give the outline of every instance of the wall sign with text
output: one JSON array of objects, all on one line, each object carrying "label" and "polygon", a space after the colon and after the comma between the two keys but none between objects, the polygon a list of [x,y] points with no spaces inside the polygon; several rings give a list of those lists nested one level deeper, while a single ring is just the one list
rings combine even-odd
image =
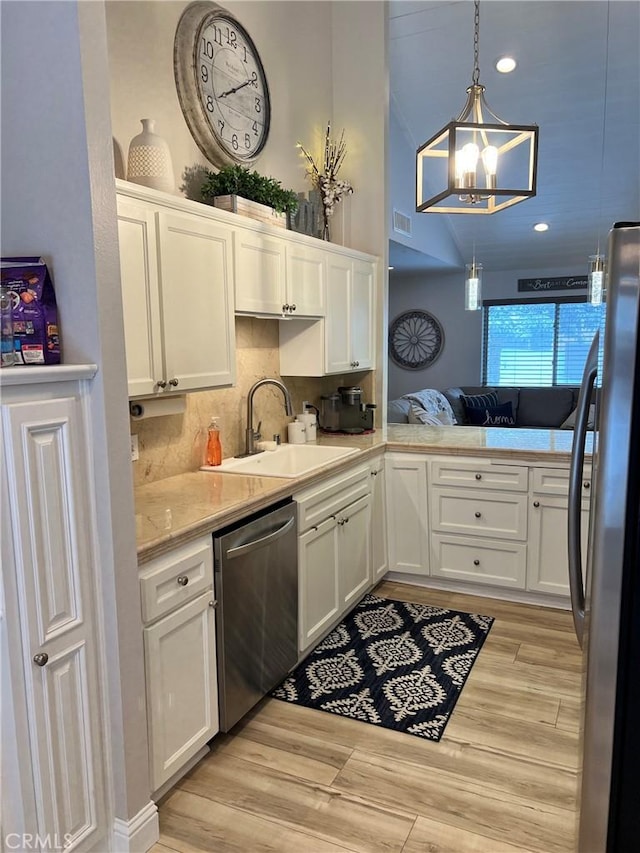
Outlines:
[{"label": "wall sign with text", "polygon": [[554,290],[572,290],[586,288],[588,287],[588,277],[584,275],[576,276],[554,277],[548,278],[536,278],[518,279],[518,292],[542,292]]}]

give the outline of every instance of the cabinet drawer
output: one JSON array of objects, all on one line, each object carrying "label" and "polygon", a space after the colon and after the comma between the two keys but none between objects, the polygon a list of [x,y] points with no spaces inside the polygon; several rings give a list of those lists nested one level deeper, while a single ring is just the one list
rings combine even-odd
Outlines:
[{"label": "cabinet drawer", "polygon": [[455,459],[457,460],[432,460],[431,465],[431,481],[432,485],[453,486],[461,486],[482,489],[499,489],[503,491],[526,491],[528,487],[528,468],[524,466],[512,466],[494,465],[481,461],[471,462]]},{"label": "cabinet drawer", "polygon": [[432,528],[438,532],[468,534],[476,536],[488,536],[500,539],[526,540],[527,530],[527,496],[515,494],[504,495],[488,492],[467,493],[462,490],[446,490],[434,488],[431,508]]},{"label": "cabinet drawer", "polygon": [[314,487],[294,495],[294,499],[298,504],[298,530],[302,532],[317,525],[349,504],[371,492],[371,482],[370,470],[368,466],[360,467],[342,476],[333,478],[319,487]]},{"label": "cabinet drawer", "polygon": [[431,575],[437,577],[524,590],[526,581],[526,545],[522,544],[485,540],[468,537],[433,535],[432,540]]},{"label": "cabinet drawer", "polygon": [[177,548],[147,564],[140,575],[142,616],[145,624],[151,622],[213,586],[213,557],[212,538],[208,536]]},{"label": "cabinet drawer", "polygon": [[[535,468],[532,472],[532,485],[534,493],[553,495],[568,495],[569,481],[569,472],[568,468]],[[590,468],[585,468],[582,479],[582,493],[583,497],[588,497],[591,489],[591,472]]]}]

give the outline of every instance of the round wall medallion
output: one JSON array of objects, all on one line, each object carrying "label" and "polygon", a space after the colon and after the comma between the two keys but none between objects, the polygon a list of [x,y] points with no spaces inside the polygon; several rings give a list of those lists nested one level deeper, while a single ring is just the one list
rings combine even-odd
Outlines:
[{"label": "round wall medallion", "polygon": [[396,364],[407,369],[421,369],[431,365],[438,357],[442,351],[444,344],[444,331],[438,320],[427,311],[416,309],[404,312],[394,319],[390,326],[389,333],[389,355]]}]

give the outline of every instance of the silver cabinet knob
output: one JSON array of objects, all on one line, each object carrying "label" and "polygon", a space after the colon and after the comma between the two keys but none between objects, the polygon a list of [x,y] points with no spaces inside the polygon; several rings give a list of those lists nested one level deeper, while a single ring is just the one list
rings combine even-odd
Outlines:
[{"label": "silver cabinet knob", "polygon": [[480,564],[480,560],[478,559],[474,559],[473,563],[475,566],[479,566]]},{"label": "silver cabinet knob", "polygon": [[475,517],[477,518],[481,518],[481,512],[477,511],[475,513]]},{"label": "silver cabinet knob", "polygon": [[583,481],[583,488],[585,489],[589,489],[590,487],[590,483],[589,481],[585,481],[584,483]]},{"label": "silver cabinet knob", "polygon": [[33,656],[33,661],[38,667],[43,667],[47,664],[48,660],[48,653],[38,653]]},{"label": "silver cabinet knob", "polygon": [[156,382],[157,387],[163,389],[165,388],[167,384],[166,380],[160,380]]},{"label": "silver cabinet knob", "polygon": [[218,604],[217,600],[213,600],[209,601],[209,607],[216,609]]},{"label": "silver cabinet knob", "polygon": [[536,508],[538,508],[540,505],[539,500],[538,502],[537,500],[533,502],[533,506]]},{"label": "silver cabinet knob", "polygon": [[296,310],[296,305],[294,304],[293,303],[290,307],[290,309],[292,312]]},{"label": "silver cabinet knob", "polygon": [[482,479],[482,475],[480,473],[476,473],[475,475],[475,479],[477,480],[481,480]]},{"label": "silver cabinet knob", "polygon": [[289,304],[284,304],[282,307],[283,312],[288,312],[290,307]]},{"label": "silver cabinet knob", "polygon": [[355,367],[359,367],[359,361],[355,361],[354,364]]},{"label": "silver cabinet knob", "polygon": [[177,583],[181,586],[186,586],[189,582],[189,578],[186,576],[178,576],[177,581]]},{"label": "silver cabinet knob", "polygon": [[169,384],[170,386],[177,387],[179,383],[179,380],[176,378],[171,378],[173,379],[169,380]]}]

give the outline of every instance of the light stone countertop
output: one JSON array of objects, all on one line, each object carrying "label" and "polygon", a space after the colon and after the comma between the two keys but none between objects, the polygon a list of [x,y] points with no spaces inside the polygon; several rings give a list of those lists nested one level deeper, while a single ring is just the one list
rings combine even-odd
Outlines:
[{"label": "light stone countertop", "polygon": [[[319,444],[356,447],[362,452],[328,464],[323,469],[295,479],[245,476],[237,474],[196,471],[174,476],[135,488],[136,530],[139,563],[143,563],[184,541],[220,529],[297,492],[303,488],[370,458],[385,450],[436,454],[486,456],[508,460],[567,463],[570,457],[573,431],[534,429],[510,429],[471,427],[432,427],[417,425],[391,424],[385,429],[359,436],[323,434],[318,440]],[[587,449],[590,453],[592,434],[588,435]]]}]

